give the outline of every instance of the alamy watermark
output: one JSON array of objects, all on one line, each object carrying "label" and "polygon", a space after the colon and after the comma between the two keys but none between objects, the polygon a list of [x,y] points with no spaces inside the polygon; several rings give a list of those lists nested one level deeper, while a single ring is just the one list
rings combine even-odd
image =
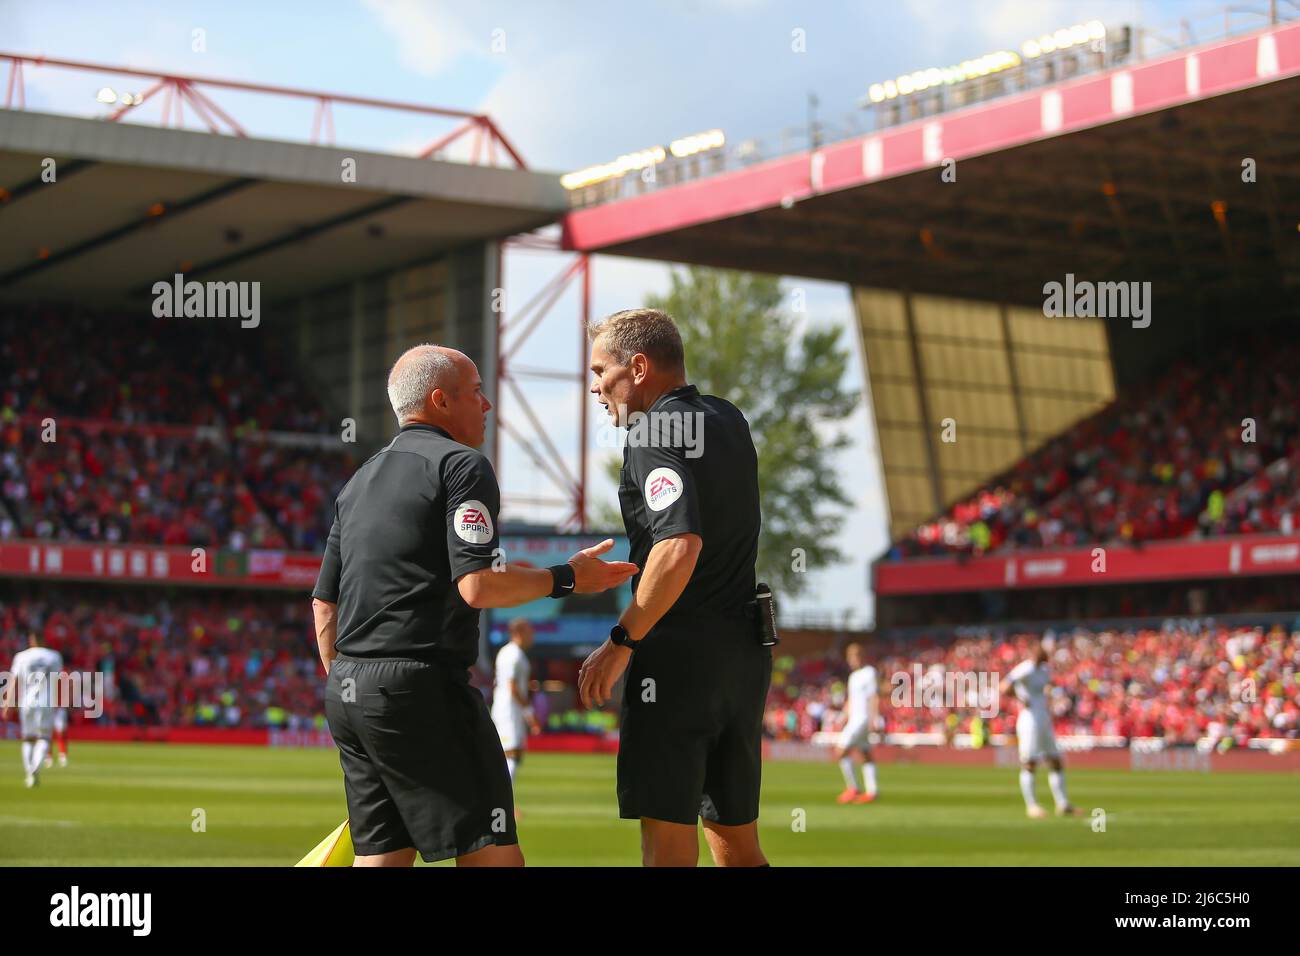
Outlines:
[{"label": "alamy watermark", "polygon": [[0,671],[0,706],[7,708],[32,709],[43,708],[70,709],[80,711],[88,718],[95,719],[102,716],[105,696],[103,672],[65,672],[50,673],[38,672],[29,674]]},{"label": "alamy watermark", "polygon": [[617,422],[606,421],[599,429],[597,439],[599,446],[608,448],[639,447],[684,449],[685,458],[699,458],[703,455],[704,417],[702,412],[669,411],[629,412],[624,404],[617,405]]},{"label": "alamy watermark", "polygon": [[1151,282],[1094,282],[1086,280],[1076,281],[1073,273],[1066,273],[1065,282],[1050,281],[1043,286],[1044,303],[1043,314],[1048,317],[1131,318],[1133,328],[1147,328],[1151,322]]},{"label": "alamy watermark", "polygon": [[154,316],[160,318],[190,317],[207,318],[239,317],[241,328],[256,328],[260,323],[260,281],[201,282],[194,280],[186,282],[182,273],[175,273],[172,282],[158,281],[153,286],[154,300],[152,310]]},{"label": "alamy watermark", "polygon": [[891,677],[891,705],[896,709],[919,708],[976,708],[981,717],[987,719],[997,715],[1000,709],[999,672],[974,672],[953,670],[925,671],[920,663],[914,663],[909,671],[897,671]]},{"label": "alamy watermark", "polygon": [[129,928],[134,936],[149,936],[151,931],[152,894],[148,892],[81,892],[79,885],[73,885],[68,892],[55,893],[50,898],[50,926],[58,928],[99,927]]}]

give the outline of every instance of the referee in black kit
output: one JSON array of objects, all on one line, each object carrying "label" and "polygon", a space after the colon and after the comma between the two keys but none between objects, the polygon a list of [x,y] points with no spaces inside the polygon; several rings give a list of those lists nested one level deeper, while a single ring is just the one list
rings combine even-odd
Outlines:
[{"label": "referee in black kit", "polygon": [[617,769],[619,817],[640,820],[643,863],[653,866],[694,866],[698,857],[697,820],[702,820],[715,862],[721,866],[766,866],[758,838],[762,716],[772,668],[771,645],[776,640],[768,603],[756,602],[755,567],[760,526],[756,454],[746,419],[733,404],[687,385],[683,344],[673,320],[662,311],[643,309],[618,312],[590,330],[592,389],[615,423],[627,429],[619,497],[633,562],[643,569],[633,581],[633,600],[606,642],[588,657],[580,672],[580,693],[585,704],[605,704],[626,668]]},{"label": "referee in black kit", "polygon": [[388,395],[401,428],[392,442],[360,466],[340,493],[313,600],[318,645],[327,674],[326,709],[329,727],[339,750],[357,865],[411,866],[417,850],[427,863],[454,857],[459,865],[523,865],[515,827],[512,789],[500,741],[482,696],[468,684],[468,669],[477,657],[480,608],[513,606],[543,597],[602,591],[626,581],[638,569],[631,563],[601,561],[612,540],[578,553],[565,564],[543,570],[503,563],[498,546],[499,489],[491,463],[480,453],[489,408],[475,364],[459,351],[423,344],[401,355],[388,377]]}]

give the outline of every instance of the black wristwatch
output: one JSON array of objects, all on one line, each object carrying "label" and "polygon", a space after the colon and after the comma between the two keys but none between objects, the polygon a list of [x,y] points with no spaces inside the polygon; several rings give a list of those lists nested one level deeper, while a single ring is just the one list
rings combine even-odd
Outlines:
[{"label": "black wristwatch", "polygon": [[640,641],[631,639],[630,635],[626,628],[620,624],[616,624],[611,628],[610,635],[610,640],[613,644],[624,647],[634,651]]}]

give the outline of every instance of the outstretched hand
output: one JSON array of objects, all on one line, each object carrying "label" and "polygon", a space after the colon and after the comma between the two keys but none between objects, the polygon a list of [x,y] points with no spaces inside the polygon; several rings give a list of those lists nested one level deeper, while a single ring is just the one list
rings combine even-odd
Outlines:
[{"label": "outstretched hand", "polygon": [[637,565],[627,562],[602,560],[599,556],[608,552],[614,545],[614,539],[606,539],[595,546],[578,551],[568,561],[575,571],[575,593],[597,593],[622,584],[636,574],[639,569]]}]

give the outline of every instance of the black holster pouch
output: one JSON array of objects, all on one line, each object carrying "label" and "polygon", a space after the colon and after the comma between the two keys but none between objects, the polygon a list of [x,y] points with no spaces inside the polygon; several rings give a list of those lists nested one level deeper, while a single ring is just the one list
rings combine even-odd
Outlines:
[{"label": "black holster pouch", "polygon": [[755,599],[746,605],[746,611],[752,622],[756,639],[761,646],[768,647],[776,646],[780,641],[776,621],[773,593],[766,583],[758,583],[755,589]]}]

